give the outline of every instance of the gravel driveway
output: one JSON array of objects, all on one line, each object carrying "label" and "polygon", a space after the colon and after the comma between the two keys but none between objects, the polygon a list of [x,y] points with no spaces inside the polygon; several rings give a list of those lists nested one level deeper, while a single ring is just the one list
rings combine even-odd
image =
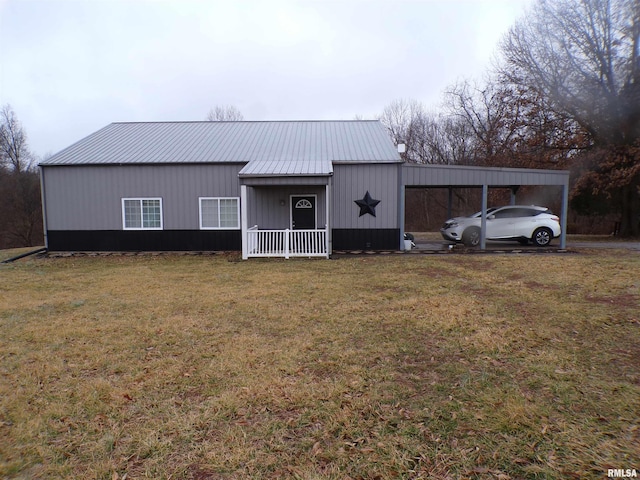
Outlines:
[{"label": "gravel driveway", "polygon": [[[573,241],[569,238],[567,241],[567,249],[585,249],[589,248],[606,249],[625,249],[640,252],[640,242],[626,241]],[[536,247],[532,245],[522,246],[514,242],[503,242],[487,241],[486,250],[503,250],[507,251],[522,250],[534,250],[539,251],[545,249],[540,247]],[[416,249],[421,250],[445,250],[450,248],[451,243],[440,239],[416,239]],[[554,249],[558,249],[560,244],[559,239],[555,239],[551,244],[549,248]],[[460,249],[465,249],[461,244],[458,244],[453,248]]]}]

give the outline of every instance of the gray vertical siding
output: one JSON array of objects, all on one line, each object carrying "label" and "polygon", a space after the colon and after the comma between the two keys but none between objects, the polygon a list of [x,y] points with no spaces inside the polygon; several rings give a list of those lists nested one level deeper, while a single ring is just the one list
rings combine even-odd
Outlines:
[{"label": "gray vertical siding", "polygon": [[208,196],[240,197],[237,175],[243,164],[183,165],[109,166],[58,166],[44,167],[44,187],[48,230],[122,230],[121,197],[161,197],[163,201],[164,230],[199,230],[199,209],[198,198]]},{"label": "gray vertical siding", "polygon": [[[324,228],[326,221],[326,199],[325,186],[294,186],[284,185],[282,186],[266,187],[260,186],[248,187],[248,226],[258,225],[260,229],[283,229],[290,228],[290,216],[291,208],[290,195],[317,195],[316,209],[317,227]],[[283,200],[285,205],[280,205]]]},{"label": "gray vertical siding", "polygon": [[[397,164],[334,164],[334,174],[332,192],[332,218],[331,227],[341,229],[379,229],[400,228],[398,216],[398,193],[399,169]],[[372,198],[381,201],[376,207],[376,217],[367,214],[359,217],[360,209],[353,201],[363,198],[368,190]]]}]

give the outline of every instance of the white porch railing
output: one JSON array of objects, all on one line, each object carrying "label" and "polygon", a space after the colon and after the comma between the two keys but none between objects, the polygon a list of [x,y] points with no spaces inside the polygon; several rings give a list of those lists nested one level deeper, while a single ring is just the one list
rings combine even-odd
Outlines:
[{"label": "white porch railing", "polygon": [[260,230],[257,225],[247,229],[247,257],[282,257],[286,258],[295,257],[328,257],[328,238],[326,229],[299,230]]}]

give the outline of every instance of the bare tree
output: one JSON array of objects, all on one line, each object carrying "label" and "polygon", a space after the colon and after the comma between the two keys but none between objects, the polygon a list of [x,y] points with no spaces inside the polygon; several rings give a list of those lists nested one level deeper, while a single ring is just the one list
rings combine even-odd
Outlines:
[{"label": "bare tree", "polygon": [[227,105],[223,106],[217,105],[209,111],[206,120],[209,121],[241,121],[245,119],[239,109],[232,105]]},{"label": "bare tree", "polygon": [[590,132],[595,143],[619,144],[628,140],[635,140],[638,134],[636,122],[628,122],[629,117],[637,114],[640,104],[630,105],[625,101],[630,89],[637,89],[638,77],[638,29],[640,1],[636,0],[571,0],[560,2],[538,0],[530,15],[512,29],[502,44],[502,49],[507,63],[504,72],[516,82],[530,85],[545,94],[555,108],[570,115]]},{"label": "bare tree", "polygon": [[489,81],[484,85],[474,84],[466,81],[456,84],[446,91],[447,107],[449,114],[466,127],[465,132],[471,135],[472,148],[469,154],[469,163],[481,165],[512,166],[515,152],[522,148],[522,139],[524,135],[525,126],[523,102],[513,96],[510,89],[495,81]]},{"label": "bare tree", "polygon": [[499,76],[487,81],[485,85],[473,84],[466,82],[456,84],[446,92],[448,114],[464,126],[466,134],[470,136],[467,157],[470,164],[510,167],[541,168],[556,168],[564,166],[569,156],[577,150],[584,147],[583,131],[573,120],[550,109],[547,102],[537,91],[512,84]]},{"label": "bare tree", "polygon": [[427,114],[423,105],[415,100],[398,99],[393,101],[385,107],[382,113],[378,118],[387,129],[395,144],[405,144],[406,150],[401,155],[404,160],[414,163],[433,163],[433,158],[429,149],[429,131],[433,124],[433,119]]},{"label": "bare tree", "polygon": [[638,217],[640,213],[640,159],[638,155],[640,141],[640,0],[568,0],[562,1],[538,0],[527,17],[513,27],[501,45],[505,63],[501,73],[512,84],[537,92],[553,112],[574,122],[586,133],[586,142],[592,151],[584,158],[589,160],[589,167],[576,184],[573,196],[584,194],[599,195],[610,202],[621,214],[621,234],[637,236],[640,232]]},{"label": "bare tree", "polygon": [[424,136],[426,149],[429,153],[430,163],[467,165],[475,163],[475,144],[472,132],[467,124],[454,116],[443,114],[429,118],[426,127]]},{"label": "bare tree", "polygon": [[43,230],[39,172],[31,169],[18,173],[8,173],[4,176],[0,175],[0,197],[2,201],[0,205],[0,248],[41,245],[43,238]]},{"label": "bare tree", "polygon": [[378,118],[387,129],[395,145],[401,144],[405,144],[407,149],[403,155],[404,160],[415,161],[411,157],[409,151],[414,139],[413,137],[415,133],[414,128],[417,117],[421,116],[424,110],[421,104],[414,100],[397,99],[393,101],[385,107],[382,113]]},{"label": "bare tree", "polygon": [[451,115],[430,113],[426,111],[422,104],[414,100],[396,100],[386,106],[379,119],[388,130],[395,144],[402,143],[406,144],[406,150],[402,157],[407,161],[421,164],[466,164],[473,163],[472,158],[473,150],[472,146],[473,136],[466,123]]},{"label": "bare tree", "polygon": [[0,111],[0,165],[5,165],[17,173],[28,170],[31,165],[32,159],[28,148],[26,134],[10,105],[6,104]]},{"label": "bare tree", "polygon": [[0,112],[0,248],[27,246],[42,244],[42,217],[39,174],[33,167],[33,157],[28,148],[26,133],[9,105],[5,105]]}]

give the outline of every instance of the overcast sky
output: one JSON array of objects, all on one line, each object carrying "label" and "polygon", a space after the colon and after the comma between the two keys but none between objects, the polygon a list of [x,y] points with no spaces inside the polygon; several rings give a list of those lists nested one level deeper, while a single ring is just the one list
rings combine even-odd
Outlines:
[{"label": "overcast sky", "polygon": [[111,122],[204,120],[213,105],[235,105],[247,120],[306,120],[374,118],[395,98],[417,99],[429,108],[437,108],[446,87],[463,78],[479,78],[488,67],[500,38],[524,12],[530,0],[252,0],[0,0],[0,105],[10,104],[25,128],[32,151],[39,156],[57,152]]}]

